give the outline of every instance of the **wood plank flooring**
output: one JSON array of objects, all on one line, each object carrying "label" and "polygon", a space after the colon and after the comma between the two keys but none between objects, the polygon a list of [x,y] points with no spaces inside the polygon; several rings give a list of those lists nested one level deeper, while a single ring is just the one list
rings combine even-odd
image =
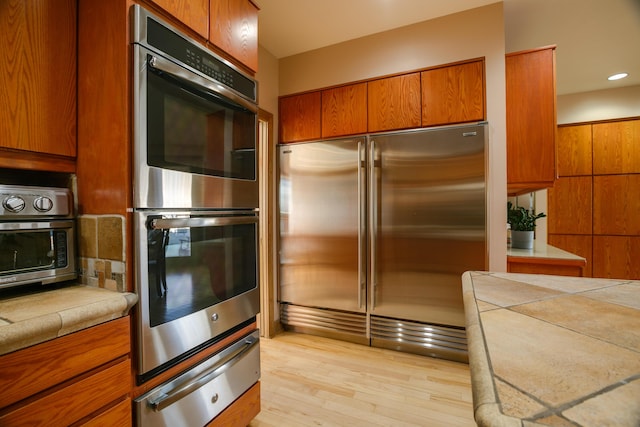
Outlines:
[{"label": "wood plank flooring", "polygon": [[261,338],[261,413],[250,423],[249,427],[326,426],[371,427],[375,426],[404,427],[410,426],[431,427],[474,426],[469,367],[465,364],[360,345],[308,335],[285,332],[271,339]]}]

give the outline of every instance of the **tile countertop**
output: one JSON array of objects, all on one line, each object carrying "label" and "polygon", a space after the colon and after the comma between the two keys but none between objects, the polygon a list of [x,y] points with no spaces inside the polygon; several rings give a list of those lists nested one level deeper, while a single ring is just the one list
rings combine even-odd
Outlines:
[{"label": "tile countertop", "polygon": [[598,279],[507,273],[467,272],[462,276],[469,357],[472,382],[475,418],[479,426],[597,426],[640,427],[640,281]]},{"label": "tile countertop", "polygon": [[48,285],[44,287],[32,288],[22,293],[11,288],[8,293],[0,294],[0,355],[7,353],[65,335],[111,320],[126,316],[138,299],[137,295],[130,293],[121,293],[100,288],[81,285],[72,284],[63,286]]}]

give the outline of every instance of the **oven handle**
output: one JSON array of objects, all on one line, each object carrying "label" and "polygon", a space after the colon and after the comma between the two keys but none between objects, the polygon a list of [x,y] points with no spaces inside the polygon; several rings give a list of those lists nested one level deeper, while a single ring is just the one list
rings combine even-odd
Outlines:
[{"label": "oven handle", "polygon": [[191,381],[165,393],[155,399],[148,402],[149,407],[156,412],[158,412],[185,396],[210,382],[222,374],[239,361],[259,342],[259,339],[254,337],[247,337],[242,346],[222,359],[217,363],[199,375]]},{"label": "oven handle", "polygon": [[257,224],[259,220],[257,216],[250,216],[246,217],[208,217],[186,218],[160,218],[152,219],[149,223],[149,227],[152,229],[187,228],[194,227],[200,227],[221,226],[245,224]]},{"label": "oven handle", "polygon": [[200,86],[214,93],[219,94],[229,99],[247,109],[253,113],[257,113],[258,109],[256,105],[244,99],[222,85],[211,83],[194,73],[188,71],[172,62],[163,59],[155,55],[151,55],[148,61],[148,65],[152,68],[159,70],[189,84]]}]

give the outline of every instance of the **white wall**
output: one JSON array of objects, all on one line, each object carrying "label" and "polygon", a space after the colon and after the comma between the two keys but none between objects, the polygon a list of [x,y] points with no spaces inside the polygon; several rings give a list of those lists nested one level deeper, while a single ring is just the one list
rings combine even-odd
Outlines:
[{"label": "white wall", "polygon": [[258,82],[258,103],[260,108],[274,115],[274,140],[278,141],[278,130],[277,126],[278,120],[279,70],[279,60],[268,51],[259,45],[259,52],[258,71],[256,74],[256,79]]},{"label": "white wall", "polygon": [[564,124],[633,117],[640,117],[640,85],[606,90],[570,94],[557,97],[557,124]]}]

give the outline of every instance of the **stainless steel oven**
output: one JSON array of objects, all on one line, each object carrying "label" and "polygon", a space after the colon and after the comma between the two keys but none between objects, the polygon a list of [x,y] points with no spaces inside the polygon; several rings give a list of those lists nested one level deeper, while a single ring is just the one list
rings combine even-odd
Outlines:
[{"label": "stainless steel oven", "polygon": [[137,254],[136,279],[139,297],[138,309],[139,325],[139,378],[145,380],[184,358],[246,321],[251,321],[259,311],[258,266],[257,252],[258,242],[258,217],[256,211],[139,211],[136,215]]},{"label": "stainless steel oven", "polygon": [[133,27],[134,97],[134,208],[254,208],[258,206],[256,139],[257,129],[257,82],[249,76],[138,6],[134,6]]},{"label": "stainless steel oven", "polygon": [[65,188],[57,188],[8,185],[0,185],[0,288],[10,287],[35,283],[46,284],[74,279],[77,277],[75,258],[75,222],[73,211],[71,192]]}]

